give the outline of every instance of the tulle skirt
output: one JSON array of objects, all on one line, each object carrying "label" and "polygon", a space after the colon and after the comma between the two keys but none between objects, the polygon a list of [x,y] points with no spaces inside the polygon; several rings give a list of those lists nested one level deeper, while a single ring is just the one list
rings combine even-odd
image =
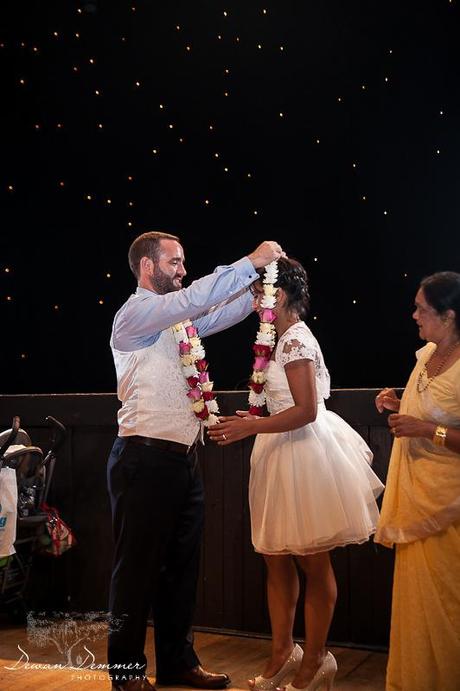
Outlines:
[{"label": "tulle skirt", "polygon": [[384,487],[371,468],[372,453],[364,441],[342,418],[320,405],[315,422],[293,431],[258,435],[252,452],[249,496],[253,545],[256,551],[266,554],[312,554],[348,544],[365,542],[375,531],[378,518],[376,499]]}]

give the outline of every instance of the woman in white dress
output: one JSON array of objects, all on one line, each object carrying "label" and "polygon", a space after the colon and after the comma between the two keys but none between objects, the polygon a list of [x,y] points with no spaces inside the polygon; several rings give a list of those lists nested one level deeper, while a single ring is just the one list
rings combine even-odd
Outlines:
[{"label": "woman in white dress", "polygon": [[[250,688],[256,691],[274,689],[290,676],[294,680],[285,688],[291,691],[331,688],[337,667],[334,657],[325,647],[337,595],[335,578],[328,551],[338,546],[364,542],[375,532],[378,514],[375,498],[383,491],[383,485],[371,469],[372,454],[362,438],[341,418],[325,408],[324,401],[330,394],[330,379],[318,342],[304,321],[309,305],[308,281],[304,268],[294,259],[281,258],[278,262],[275,320],[277,343],[266,371],[265,390],[269,417],[254,417],[240,410],[236,416],[222,417],[220,423],[209,429],[209,436],[221,446],[257,434],[252,454],[249,493],[253,545],[255,550],[263,554],[267,569],[267,592],[272,634],[271,656],[262,674],[249,681]],[[306,635],[304,650],[293,643],[293,624],[299,592],[299,585],[295,560],[306,576],[307,582],[304,607]],[[262,284],[255,283],[255,308],[260,311]]]}]

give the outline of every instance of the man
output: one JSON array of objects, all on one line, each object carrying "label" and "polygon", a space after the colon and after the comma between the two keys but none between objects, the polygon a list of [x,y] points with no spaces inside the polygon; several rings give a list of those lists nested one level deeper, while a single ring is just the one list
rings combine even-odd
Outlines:
[{"label": "man", "polygon": [[231,682],[227,674],[214,674],[203,669],[193,647],[192,623],[197,583],[203,513],[203,491],[199,473],[196,468],[196,444],[201,426],[187,396],[188,386],[182,371],[178,347],[171,326],[191,318],[201,337],[220,331],[242,320],[253,310],[249,287],[260,275],[255,271],[281,256],[281,247],[274,241],[263,242],[255,251],[231,265],[217,268],[214,273],[195,281],[188,288],[181,288],[185,272],[183,249],[177,236],[151,231],[135,239],[129,250],[129,264],[138,282],[138,288],[115,316],[111,341],[118,382],[118,396],[122,403],[118,416],[119,435],[114,444],[108,463],[108,484],[111,501],[115,549],[110,596],[110,608],[113,624],[109,633],[108,659],[114,691],[144,691],[154,688],[145,676],[146,662],[144,647],[148,614],[153,609],[157,683],[170,686],[182,684],[205,689],[224,688]]}]

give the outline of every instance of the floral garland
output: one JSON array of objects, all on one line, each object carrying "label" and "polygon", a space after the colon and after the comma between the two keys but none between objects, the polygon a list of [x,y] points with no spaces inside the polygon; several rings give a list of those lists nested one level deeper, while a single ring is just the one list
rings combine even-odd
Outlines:
[{"label": "floral garland", "polygon": [[178,345],[183,374],[189,387],[187,395],[191,401],[193,411],[206,427],[219,423],[217,415],[219,411],[218,405],[213,392],[213,382],[209,380],[208,364],[205,358],[205,351],[197,332],[191,321],[187,320],[179,323],[172,327],[175,340]]},{"label": "floral garland", "polygon": [[259,330],[253,348],[255,357],[252,374],[249,381],[250,392],[249,397],[249,414],[254,415],[261,415],[266,399],[264,388],[266,377],[265,371],[275,344],[276,332],[273,323],[277,319],[273,309],[276,304],[276,294],[277,290],[274,286],[278,276],[278,263],[273,261],[265,267],[263,282],[264,295],[261,301],[261,309]]}]

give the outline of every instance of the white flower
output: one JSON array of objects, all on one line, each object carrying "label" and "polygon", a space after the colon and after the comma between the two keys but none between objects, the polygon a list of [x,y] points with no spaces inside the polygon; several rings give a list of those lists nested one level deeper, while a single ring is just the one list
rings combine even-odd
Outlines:
[{"label": "white flower", "polygon": [[193,347],[191,351],[191,353],[195,360],[198,360],[205,359],[205,352],[204,347],[200,345],[199,347]]},{"label": "white flower", "polygon": [[206,401],[206,405],[208,409],[211,413],[217,413],[219,412],[219,408],[216,400],[214,399],[210,399],[212,400]]},{"label": "white flower", "polygon": [[183,367],[182,371],[183,371],[184,376],[186,379],[190,377],[198,376],[198,371],[195,365],[190,365],[192,366]]},{"label": "white flower", "polygon": [[176,324],[173,328],[172,326],[173,333],[176,343],[180,344],[179,343],[184,341],[186,342],[188,341],[188,337],[184,327],[182,324]]},{"label": "white flower", "polygon": [[262,308],[272,309],[275,307],[276,303],[276,297],[274,296],[270,296],[264,295],[264,297],[262,298],[260,303]]},{"label": "white flower", "polygon": [[273,261],[265,267],[265,271],[263,281],[263,283],[270,283],[274,284],[276,282],[278,275],[278,266],[277,261]]},{"label": "white flower", "polygon": [[210,414],[207,419],[203,422],[204,426],[208,427],[219,423],[219,420],[217,416],[211,413]]},{"label": "white flower", "polygon": [[249,404],[255,406],[259,407],[264,405],[266,399],[265,394],[264,392],[263,392],[259,394],[255,393],[251,388],[249,395]]}]

